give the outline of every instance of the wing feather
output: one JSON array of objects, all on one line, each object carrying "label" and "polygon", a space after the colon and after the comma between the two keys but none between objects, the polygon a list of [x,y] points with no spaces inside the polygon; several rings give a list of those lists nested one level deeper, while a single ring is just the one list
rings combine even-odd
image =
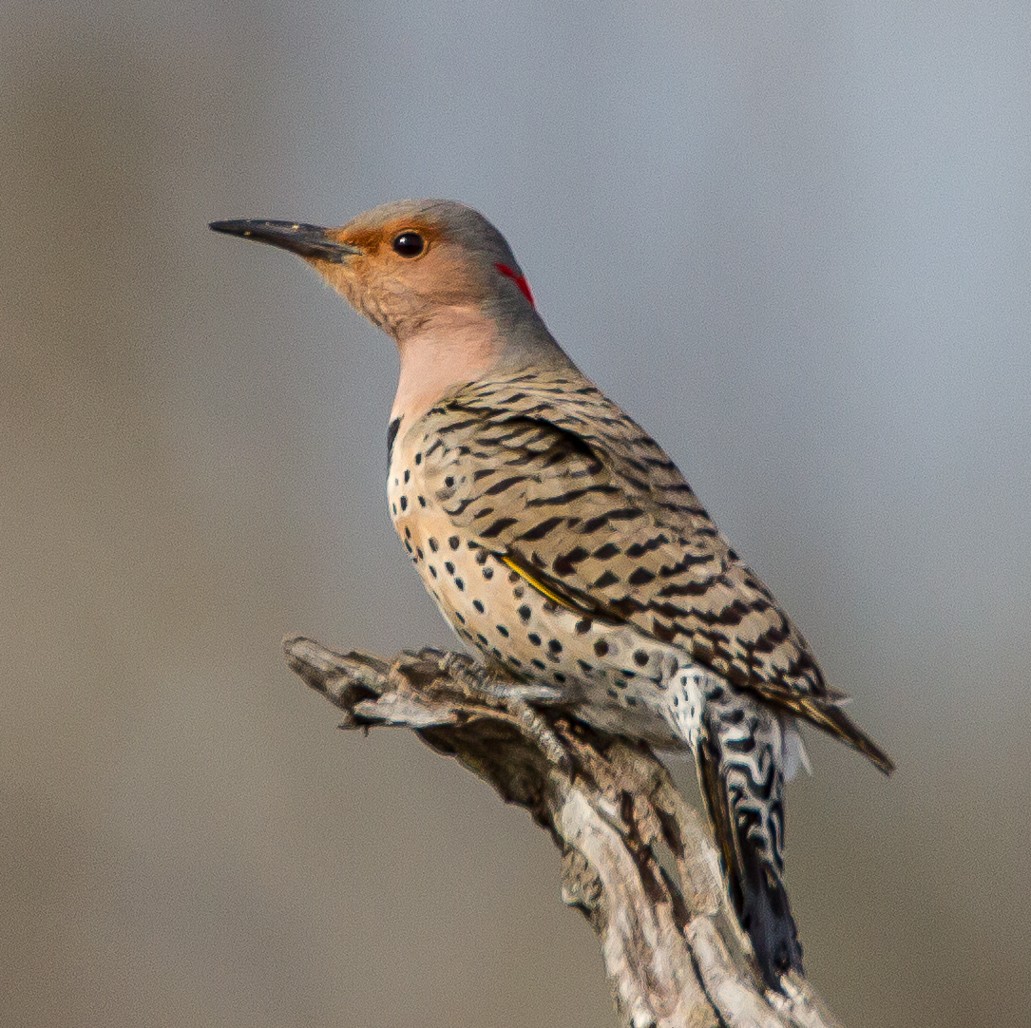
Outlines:
[{"label": "wing feather", "polygon": [[451,518],[552,601],[616,621],[630,622],[642,632],[683,647],[695,661],[844,740],[889,773],[892,762],[839,708],[843,695],[827,685],[805,639],[759,578],[734,553],[671,460],[641,428],[585,380],[542,380],[529,374],[467,387],[429,412],[425,432],[443,443],[426,463],[427,483]]}]

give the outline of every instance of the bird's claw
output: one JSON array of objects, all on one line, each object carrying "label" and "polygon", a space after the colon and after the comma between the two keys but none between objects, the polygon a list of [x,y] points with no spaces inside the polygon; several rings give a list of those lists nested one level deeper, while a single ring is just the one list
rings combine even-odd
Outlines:
[{"label": "bird's claw", "polygon": [[449,654],[442,663],[442,669],[459,685],[468,696],[507,713],[525,736],[534,742],[550,762],[567,774],[573,771],[572,759],[551,724],[532,704],[556,705],[567,699],[559,688],[539,683],[526,683],[498,678],[491,668],[461,654]]}]

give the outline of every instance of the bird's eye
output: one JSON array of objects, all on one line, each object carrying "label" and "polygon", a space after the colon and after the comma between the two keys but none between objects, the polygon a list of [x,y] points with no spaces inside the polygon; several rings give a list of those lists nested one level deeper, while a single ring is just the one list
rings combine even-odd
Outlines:
[{"label": "bird's eye", "polygon": [[413,231],[405,231],[396,236],[392,243],[393,250],[402,257],[412,258],[420,256],[426,248],[426,244],[422,235]]}]

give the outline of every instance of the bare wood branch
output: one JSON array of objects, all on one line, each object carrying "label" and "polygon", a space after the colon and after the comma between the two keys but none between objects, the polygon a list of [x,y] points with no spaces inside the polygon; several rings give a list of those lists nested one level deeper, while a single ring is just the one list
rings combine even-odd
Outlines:
[{"label": "bare wood branch", "polygon": [[633,1028],[829,1028],[837,1024],[803,978],[793,974],[784,981],[785,995],[766,990],[752,961],[748,943],[727,900],[717,856],[703,819],[683,800],[663,766],[646,746],[599,733],[562,715],[551,690],[490,679],[481,665],[466,655],[429,650],[403,654],[391,661],[360,653],[338,654],[303,636],[284,641],[289,666],[344,713],[341,728],[409,727],[434,750],[453,757],[495,788],[507,800],[525,807],[562,852],[562,893],[564,901],[582,911],[601,941],[606,970],[622,1023]]}]

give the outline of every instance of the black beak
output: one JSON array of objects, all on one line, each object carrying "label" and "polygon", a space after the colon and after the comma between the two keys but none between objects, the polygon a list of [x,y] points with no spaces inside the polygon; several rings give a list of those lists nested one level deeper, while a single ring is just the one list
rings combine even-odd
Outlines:
[{"label": "black beak", "polygon": [[277,246],[292,252],[304,258],[313,258],[335,263],[345,263],[348,258],[362,252],[353,246],[331,240],[327,235],[328,229],[318,226],[281,221],[263,220],[230,220],[211,222],[209,226],[212,230]]}]

